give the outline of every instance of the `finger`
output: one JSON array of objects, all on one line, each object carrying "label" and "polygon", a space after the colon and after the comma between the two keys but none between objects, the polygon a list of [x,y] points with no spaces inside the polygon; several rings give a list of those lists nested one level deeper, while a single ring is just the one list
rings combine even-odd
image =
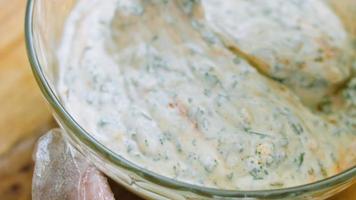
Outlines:
[{"label": "finger", "polygon": [[34,155],[35,163],[35,167],[33,179],[32,194],[32,200],[44,200],[48,199],[55,200],[88,200],[93,199],[104,200],[108,199],[109,200],[114,199],[106,180],[94,167],[90,166],[90,163],[79,152],[66,142],[60,130],[56,129],[51,131],[45,135],[41,137],[37,145],[37,150]]},{"label": "finger", "polygon": [[80,198],[78,199],[89,200],[114,200],[114,197],[112,192],[108,184],[106,177],[105,177],[94,167],[90,166],[85,172],[81,178],[79,188],[80,188],[79,192]]}]

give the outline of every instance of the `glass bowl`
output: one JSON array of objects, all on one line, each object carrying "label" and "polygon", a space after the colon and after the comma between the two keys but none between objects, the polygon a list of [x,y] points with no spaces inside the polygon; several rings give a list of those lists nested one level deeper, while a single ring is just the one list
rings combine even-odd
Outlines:
[{"label": "glass bowl", "polygon": [[28,0],[25,24],[26,39],[28,54],[34,75],[45,97],[49,103],[53,111],[54,116],[60,125],[65,131],[65,136],[69,142],[95,164],[102,171],[117,182],[133,192],[146,199],[238,199],[325,199],[346,188],[356,181],[356,166],[334,176],[312,183],[288,188],[265,190],[248,191],[234,190],[224,190],[202,187],[177,181],[160,175],[139,166],[126,160],[126,159],[115,153],[100,143],[81,127],[71,116],[62,105],[61,101],[54,88],[56,82],[57,64],[55,53],[61,39],[61,35],[64,23],[68,15],[75,4],[77,0]]}]

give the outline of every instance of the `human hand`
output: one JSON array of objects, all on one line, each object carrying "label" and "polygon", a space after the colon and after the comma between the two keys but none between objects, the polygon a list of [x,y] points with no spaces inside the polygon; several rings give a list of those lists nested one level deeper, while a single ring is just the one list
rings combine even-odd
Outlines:
[{"label": "human hand", "polygon": [[114,200],[114,196],[105,177],[93,166],[75,149],[66,142],[63,137],[60,129],[55,129],[42,136],[38,142],[36,151],[34,155],[35,165],[32,187],[32,200],[45,200],[49,199],[54,200]]}]

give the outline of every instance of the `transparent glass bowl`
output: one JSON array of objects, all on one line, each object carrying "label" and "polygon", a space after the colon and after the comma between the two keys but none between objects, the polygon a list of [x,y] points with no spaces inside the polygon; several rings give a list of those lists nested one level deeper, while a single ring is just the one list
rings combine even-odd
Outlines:
[{"label": "transparent glass bowl", "polygon": [[87,157],[102,171],[116,181],[131,191],[147,199],[324,199],[331,196],[356,182],[356,166],[341,173],[323,180],[309,184],[294,187],[279,189],[250,191],[228,190],[222,190],[202,187],[181,182],[168,178],[147,170],[127,160],[109,149],[100,143],[82,128],[71,116],[66,110],[62,104],[54,88],[56,82],[57,62],[55,54],[58,45],[61,39],[61,35],[64,23],[69,13],[75,4],[77,0],[28,0],[25,24],[26,39],[28,54],[34,75],[45,97],[51,106],[56,119],[66,133],[66,137],[70,143]]}]

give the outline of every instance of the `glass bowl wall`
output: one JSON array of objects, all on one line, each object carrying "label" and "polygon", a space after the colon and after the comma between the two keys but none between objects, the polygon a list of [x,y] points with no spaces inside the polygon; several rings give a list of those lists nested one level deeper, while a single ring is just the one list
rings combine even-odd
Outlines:
[{"label": "glass bowl wall", "polygon": [[269,190],[247,191],[223,190],[208,188],[188,184],[164,177],[151,171],[147,170],[128,161],[101,144],[81,127],[76,122],[64,108],[55,90],[56,76],[58,70],[57,65],[56,49],[61,41],[61,35],[66,19],[76,2],[76,0],[29,0],[28,3],[25,23],[27,49],[33,72],[36,79],[45,97],[49,103],[56,119],[64,131],[66,137],[71,144],[88,158],[102,171],[116,181],[131,191],[147,199],[260,199],[324,199],[346,188],[356,181],[356,167],[352,168],[334,176],[314,183],[295,187],[281,189]]}]

